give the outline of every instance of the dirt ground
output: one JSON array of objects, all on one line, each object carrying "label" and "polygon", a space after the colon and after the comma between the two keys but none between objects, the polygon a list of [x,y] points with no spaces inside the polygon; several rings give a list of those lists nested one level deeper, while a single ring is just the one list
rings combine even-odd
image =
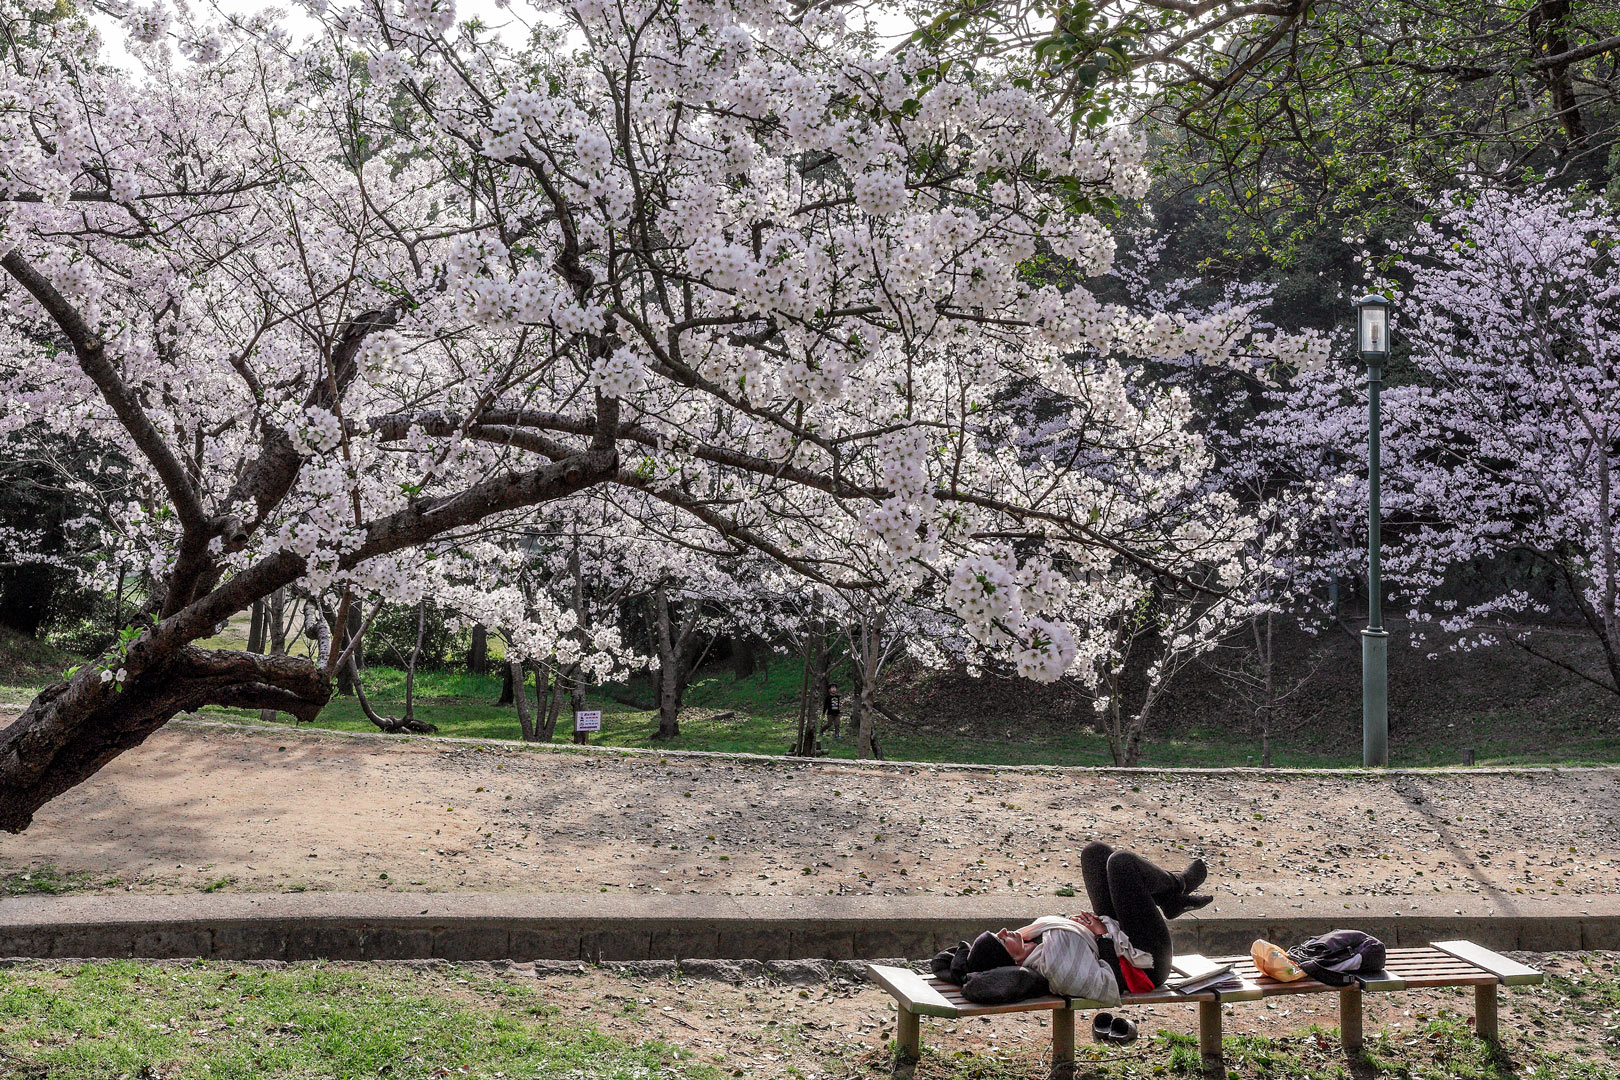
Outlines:
[{"label": "dirt ground", "polygon": [[[842,965],[823,975],[824,964],[777,965],[775,971],[758,972],[758,965],[711,962],[712,974],[671,979],[655,962],[611,969],[517,964],[506,971],[509,978],[531,978],[542,996],[566,1009],[584,1001],[598,1029],[629,1039],[657,1038],[695,1052],[702,1059],[730,1066],[735,1075],[826,1077],[888,1076],[895,1015],[892,999]],[[984,1076],[1045,1076],[1050,1063],[1050,1017],[1044,1013],[1018,1013],[958,1019],[923,1018],[922,1041],[948,1063],[960,1052],[969,1052],[1011,1065],[1006,1071],[985,1067]],[[1557,980],[1545,985],[1507,990],[1501,996],[1500,1027],[1509,1039],[1533,1040],[1539,1048],[1620,1062],[1620,1032],[1567,1022],[1570,1016],[1589,1018],[1590,1009],[1571,1001]],[[1307,1034],[1314,1028],[1338,1028],[1337,994],[1291,996],[1225,1006],[1224,1035],[1295,1039],[1294,1050],[1325,1065],[1344,1058],[1336,1039]],[[1437,988],[1365,999],[1366,1030],[1371,1039],[1409,1040],[1441,1014],[1472,1017],[1472,991]],[[1138,1061],[1157,1075],[1167,1055],[1157,1032],[1197,1036],[1197,1011],[1192,1005],[1129,1008],[1142,1036],[1132,1047],[1101,1047],[1089,1041],[1089,1013],[1077,1025],[1078,1050],[1083,1060]],[[1592,976],[1613,979],[1620,953],[1514,954],[1553,976]],[[917,1076],[935,1073],[926,1059]]]},{"label": "dirt ground", "polygon": [[[890,1077],[895,1014],[891,998],[863,978],[855,965],[810,961],[763,965],[753,962],[647,962],[602,968],[560,962],[468,964],[423,961],[398,964],[419,970],[418,990],[447,995],[475,1008],[511,1007],[489,993],[487,980],[510,980],[533,989],[536,1003],[633,1043],[660,1039],[736,1076],[797,1077],[803,1080],[873,1080]],[[1500,997],[1505,1071],[1520,1076],[1513,1062],[1527,1048],[1620,1066],[1620,1037],[1609,1014],[1596,1023],[1591,993],[1613,983],[1620,954],[1589,952],[1580,954],[1512,954],[1549,974],[1545,986],[1511,988]],[[1050,1064],[1050,1015],[1036,1012],[957,1019],[923,1018],[924,1058],[915,1071],[915,1080],[942,1080],[947,1077],[1045,1078]],[[1337,1038],[1337,994],[1320,994],[1227,1005],[1224,1014],[1227,1061],[1233,1077],[1271,1076],[1266,1057],[1245,1061],[1245,1036],[1281,1040],[1270,1049],[1296,1057],[1310,1075],[1329,1075],[1346,1059]],[[1425,1025],[1448,1016],[1467,1023],[1473,1008],[1471,991],[1441,987],[1365,999],[1368,1050],[1421,1058],[1430,1040]],[[1189,1005],[1128,1008],[1142,1036],[1130,1047],[1101,1047],[1089,1041],[1089,1013],[1079,1016],[1078,1047],[1081,1064],[1115,1065],[1106,1075],[1164,1075],[1170,1052],[1163,1034],[1192,1038],[1197,1032],[1196,1009]],[[451,1049],[439,1048],[445,1059],[435,1075],[460,1075]],[[217,1033],[233,1032],[229,1016],[219,1016]],[[28,967],[61,967],[61,962],[25,961]],[[214,1034],[201,1018],[197,1037]],[[323,968],[342,969],[358,965],[322,962]]]},{"label": "dirt ground", "polygon": [[1144,774],[874,766],[566,752],[178,721],[44,809],[23,835],[0,837],[0,873],[16,875],[53,866],[91,889],[150,892],[334,890],[712,893],[746,895],[985,893],[1043,896],[1081,886],[1076,855],[1087,839],[1102,836],[1173,862],[1198,854],[1208,860],[1219,897],[1301,897],[1460,894],[1539,897],[1620,893],[1620,770],[1380,777]]}]

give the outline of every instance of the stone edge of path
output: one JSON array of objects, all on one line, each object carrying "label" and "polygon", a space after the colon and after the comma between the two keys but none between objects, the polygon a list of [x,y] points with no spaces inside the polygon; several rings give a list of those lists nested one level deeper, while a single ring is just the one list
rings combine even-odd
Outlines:
[{"label": "stone edge of path", "polygon": [[[302,893],[244,894],[23,896],[0,900],[0,957],[262,960],[637,961],[921,958],[990,927],[1019,924],[1059,907],[1053,899],[1005,896],[769,897],[697,895]],[[1392,948],[1462,937],[1496,950],[1550,951],[1620,949],[1620,894],[1586,897],[1475,896],[1451,898],[1338,897],[1288,901],[1254,897],[1222,900],[1221,911],[1187,916],[1173,923],[1178,952],[1243,953],[1256,937],[1287,945],[1341,926],[1372,932]]]},{"label": "stone edge of path", "polygon": [[697,762],[714,761],[782,768],[815,767],[954,771],[996,773],[1120,775],[1136,777],[1154,775],[1230,777],[1248,779],[1322,777],[1358,779],[1449,776],[1470,777],[1620,773],[1620,764],[1570,765],[1297,768],[1249,766],[1211,767],[1143,766],[1021,765],[833,758],[827,757],[808,758],[751,753],[543,743],[469,737],[358,732],[331,729],[186,717],[170,721],[167,726],[255,733],[292,732],[296,737],[352,739],[390,745],[403,742],[481,747],[513,753],[548,753],[580,757],[646,757]]}]

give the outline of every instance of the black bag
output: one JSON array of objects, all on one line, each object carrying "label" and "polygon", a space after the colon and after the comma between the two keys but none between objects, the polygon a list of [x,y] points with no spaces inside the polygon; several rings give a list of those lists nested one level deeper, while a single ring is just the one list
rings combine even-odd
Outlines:
[{"label": "black bag", "polygon": [[1361,984],[1360,974],[1382,971],[1387,961],[1386,947],[1380,940],[1361,931],[1341,929],[1308,940],[1287,950],[1288,957],[1310,976],[1325,985],[1343,987]]},{"label": "black bag", "polygon": [[1048,979],[1033,970],[1017,965],[1011,965],[969,973],[962,984],[962,996],[969,1002],[985,1005],[1009,1004],[1026,998],[1045,995],[1051,992]]},{"label": "black bag", "polygon": [[966,974],[966,961],[971,948],[970,943],[964,940],[956,946],[935,955],[930,962],[931,970],[935,976],[960,986]]}]

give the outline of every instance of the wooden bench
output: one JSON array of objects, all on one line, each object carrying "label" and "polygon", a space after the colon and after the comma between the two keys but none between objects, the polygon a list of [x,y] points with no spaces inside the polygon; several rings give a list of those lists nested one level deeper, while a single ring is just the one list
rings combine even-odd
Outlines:
[{"label": "wooden bench", "polygon": [[[1195,1002],[1198,1007],[1200,1052],[1206,1069],[1221,1069],[1222,1004],[1274,996],[1331,992],[1339,995],[1341,1043],[1346,1051],[1358,1052],[1363,1044],[1362,1001],[1364,993],[1387,993],[1422,987],[1467,986],[1475,987],[1475,1031],[1479,1037],[1493,1043],[1498,1040],[1497,987],[1540,983],[1545,976],[1540,972],[1468,941],[1448,941],[1422,947],[1389,950],[1385,970],[1364,975],[1365,986],[1332,987],[1310,978],[1283,984],[1259,973],[1248,956],[1212,960],[1196,954],[1177,957],[1173,964],[1177,978],[1192,978],[1227,963],[1240,981],[1236,988],[1185,994],[1168,988],[1124,996],[1121,1006]],[[1115,1007],[1091,1000],[1044,996],[1002,1005],[978,1005],[965,1001],[957,985],[907,969],[869,965],[870,976],[898,1000],[897,1062],[915,1060],[920,1052],[920,1020],[921,1016],[962,1017],[1014,1012],[1051,1011],[1053,1023],[1052,1071],[1071,1070],[1075,1059],[1075,1012]]]}]

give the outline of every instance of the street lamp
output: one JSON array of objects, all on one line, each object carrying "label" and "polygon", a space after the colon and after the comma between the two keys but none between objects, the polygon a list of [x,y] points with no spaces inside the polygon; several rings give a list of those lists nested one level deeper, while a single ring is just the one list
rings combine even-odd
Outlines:
[{"label": "street lamp", "polygon": [[1380,395],[1383,367],[1389,353],[1389,299],[1372,293],[1353,302],[1357,320],[1357,346],[1361,359],[1367,364],[1369,401],[1369,553],[1368,576],[1369,606],[1368,626],[1362,631],[1363,659],[1363,763],[1366,768],[1388,766],[1387,668],[1388,636],[1381,623],[1380,544]]}]

